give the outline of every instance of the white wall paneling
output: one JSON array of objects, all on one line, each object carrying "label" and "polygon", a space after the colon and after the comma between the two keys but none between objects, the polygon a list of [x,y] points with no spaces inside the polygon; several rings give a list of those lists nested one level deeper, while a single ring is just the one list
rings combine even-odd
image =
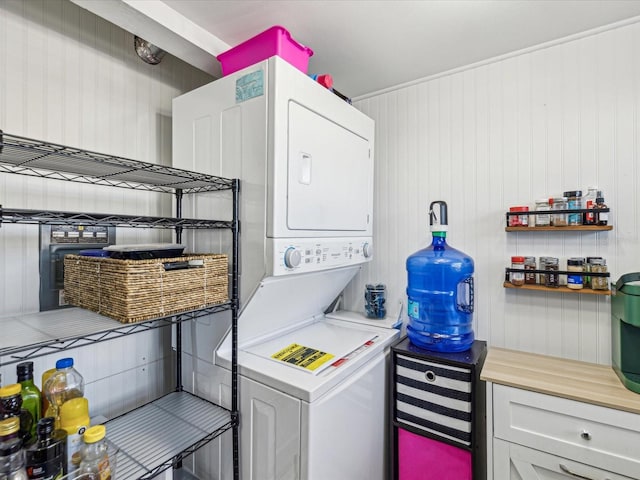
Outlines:
[{"label": "white wall paneling", "polygon": [[[144,63],[134,52],[132,35],[66,0],[2,0],[0,4],[0,129],[13,134],[154,163],[171,165],[171,99],[210,81],[210,77],[170,55],[165,56],[161,64],[153,66]],[[54,366],[56,359],[71,355],[87,383],[86,392],[92,415],[112,416],[146,402],[173,385],[169,328],[153,331],[35,359],[35,377],[38,384],[43,371]],[[0,174],[0,204],[12,208],[45,208],[72,211],[135,213],[147,215],[171,216],[172,202],[170,197],[149,193]],[[38,311],[38,226],[2,224],[0,228],[0,330],[3,315]],[[140,229],[117,229],[118,243],[174,240],[170,232]],[[15,382],[15,364],[1,368],[3,384]]]},{"label": "white wall paneling", "polygon": [[[427,212],[430,201],[442,199],[448,203],[450,228],[448,243],[474,257],[476,286],[475,336],[498,346],[605,364],[610,364],[610,300],[604,296],[576,295],[503,289],[504,271],[513,255],[572,257],[601,256],[607,259],[613,282],[622,274],[640,270],[639,187],[638,153],[640,98],[640,24],[634,23],[565,42],[559,42],[358,99],[356,106],[376,120],[375,231],[376,256],[351,284],[345,295],[346,308],[363,310],[364,283],[386,282],[390,301],[402,300],[406,304],[406,257],[430,243]],[[513,205],[534,205],[535,199],[558,195],[567,190],[582,189],[594,184],[603,190],[614,229],[609,232],[505,233],[505,212]]]}]

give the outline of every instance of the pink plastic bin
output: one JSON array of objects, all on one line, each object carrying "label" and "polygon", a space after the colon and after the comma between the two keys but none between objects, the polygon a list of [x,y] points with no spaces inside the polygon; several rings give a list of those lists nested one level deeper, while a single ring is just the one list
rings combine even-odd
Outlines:
[{"label": "pink plastic bin", "polygon": [[472,463],[471,452],[438,441],[427,437],[423,437],[403,429],[398,428],[398,480],[472,480]]},{"label": "pink plastic bin", "polygon": [[217,56],[221,64],[223,75],[227,75],[275,55],[279,56],[306,74],[308,66],[309,57],[313,55],[313,50],[296,42],[287,30],[280,26],[274,26],[248,40]]}]

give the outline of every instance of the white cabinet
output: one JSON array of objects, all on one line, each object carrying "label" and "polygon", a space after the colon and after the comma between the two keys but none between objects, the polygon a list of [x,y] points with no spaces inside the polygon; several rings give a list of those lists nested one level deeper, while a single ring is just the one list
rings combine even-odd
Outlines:
[{"label": "white cabinet", "polygon": [[497,480],[512,479],[532,480],[565,478],[603,480],[640,479],[640,415],[611,408],[493,383],[491,385],[490,405],[493,422],[493,435],[488,438],[493,451],[493,478]]}]

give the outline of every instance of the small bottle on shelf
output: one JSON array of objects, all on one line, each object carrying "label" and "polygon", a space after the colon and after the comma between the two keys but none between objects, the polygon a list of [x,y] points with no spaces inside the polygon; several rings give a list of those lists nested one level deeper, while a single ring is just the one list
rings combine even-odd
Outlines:
[{"label": "small bottle on shelf", "polygon": [[[584,209],[594,209],[596,206],[597,190],[597,186],[589,186],[586,194],[582,200]],[[596,216],[595,212],[592,211],[583,213],[583,225],[596,225]]]},{"label": "small bottle on shelf", "polygon": [[608,208],[604,201],[603,195],[602,191],[598,191],[596,199],[596,203],[595,207],[598,211],[596,212],[595,217],[596,217],[595,222],[597,225],[604,226],[608,225],[608,216],[609,216],[608,212],[603,212],[599,210]]},{"label": "small bottle on shelf", "polygon": [[18,382],[21,386],[21,394],[23,402],[23,406],[31,415],[33,420],[30,435],[34,441],[37,437],[37,424],[41,417],[41,392],[34,383],[33,370],[33,361],[28,361],[17,364],[16,369]]},{"label": "small bottle on shelf", "polygon": [[81,476],[84,474],[92,480],[111,480],[112,472],[108,450],[108,446],[105,439],[106,429],[104,425],[97,425],[87,429],[83,436],[84,444],[81,455],[82,459],[78,471]]},{"label": "small bottle on shelf", "polygon": [[525,282],[525,276],[524,271],[525,257],[521,256],[511,256],[511,268],[514,269],[522,270],[522,272],[518,271],[512,271],[510,274],[510,283],[516,286],[522,286]]},{"label": "small bottle on shelf", "polygon": [[583,276],[581,273],[584,272],[584,260],[581,258],[571,258],[567,260],[567,272],[574,272],[581,274],[567,274],[567,287],[571,289],[583,289]]}]

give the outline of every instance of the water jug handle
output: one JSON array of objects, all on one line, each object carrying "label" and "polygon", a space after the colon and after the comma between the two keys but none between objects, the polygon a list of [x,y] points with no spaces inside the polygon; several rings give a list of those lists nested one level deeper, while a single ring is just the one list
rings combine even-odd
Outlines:
[{"label": "water jug handle", "polygon": [[457,309],[465,313],[473,313],[474,309],[474,282],[473,277],[469,277],[458,284],[467,284],[469,293],[468,292],[469,304],[461,303],[458,298],[457,305]]}]

